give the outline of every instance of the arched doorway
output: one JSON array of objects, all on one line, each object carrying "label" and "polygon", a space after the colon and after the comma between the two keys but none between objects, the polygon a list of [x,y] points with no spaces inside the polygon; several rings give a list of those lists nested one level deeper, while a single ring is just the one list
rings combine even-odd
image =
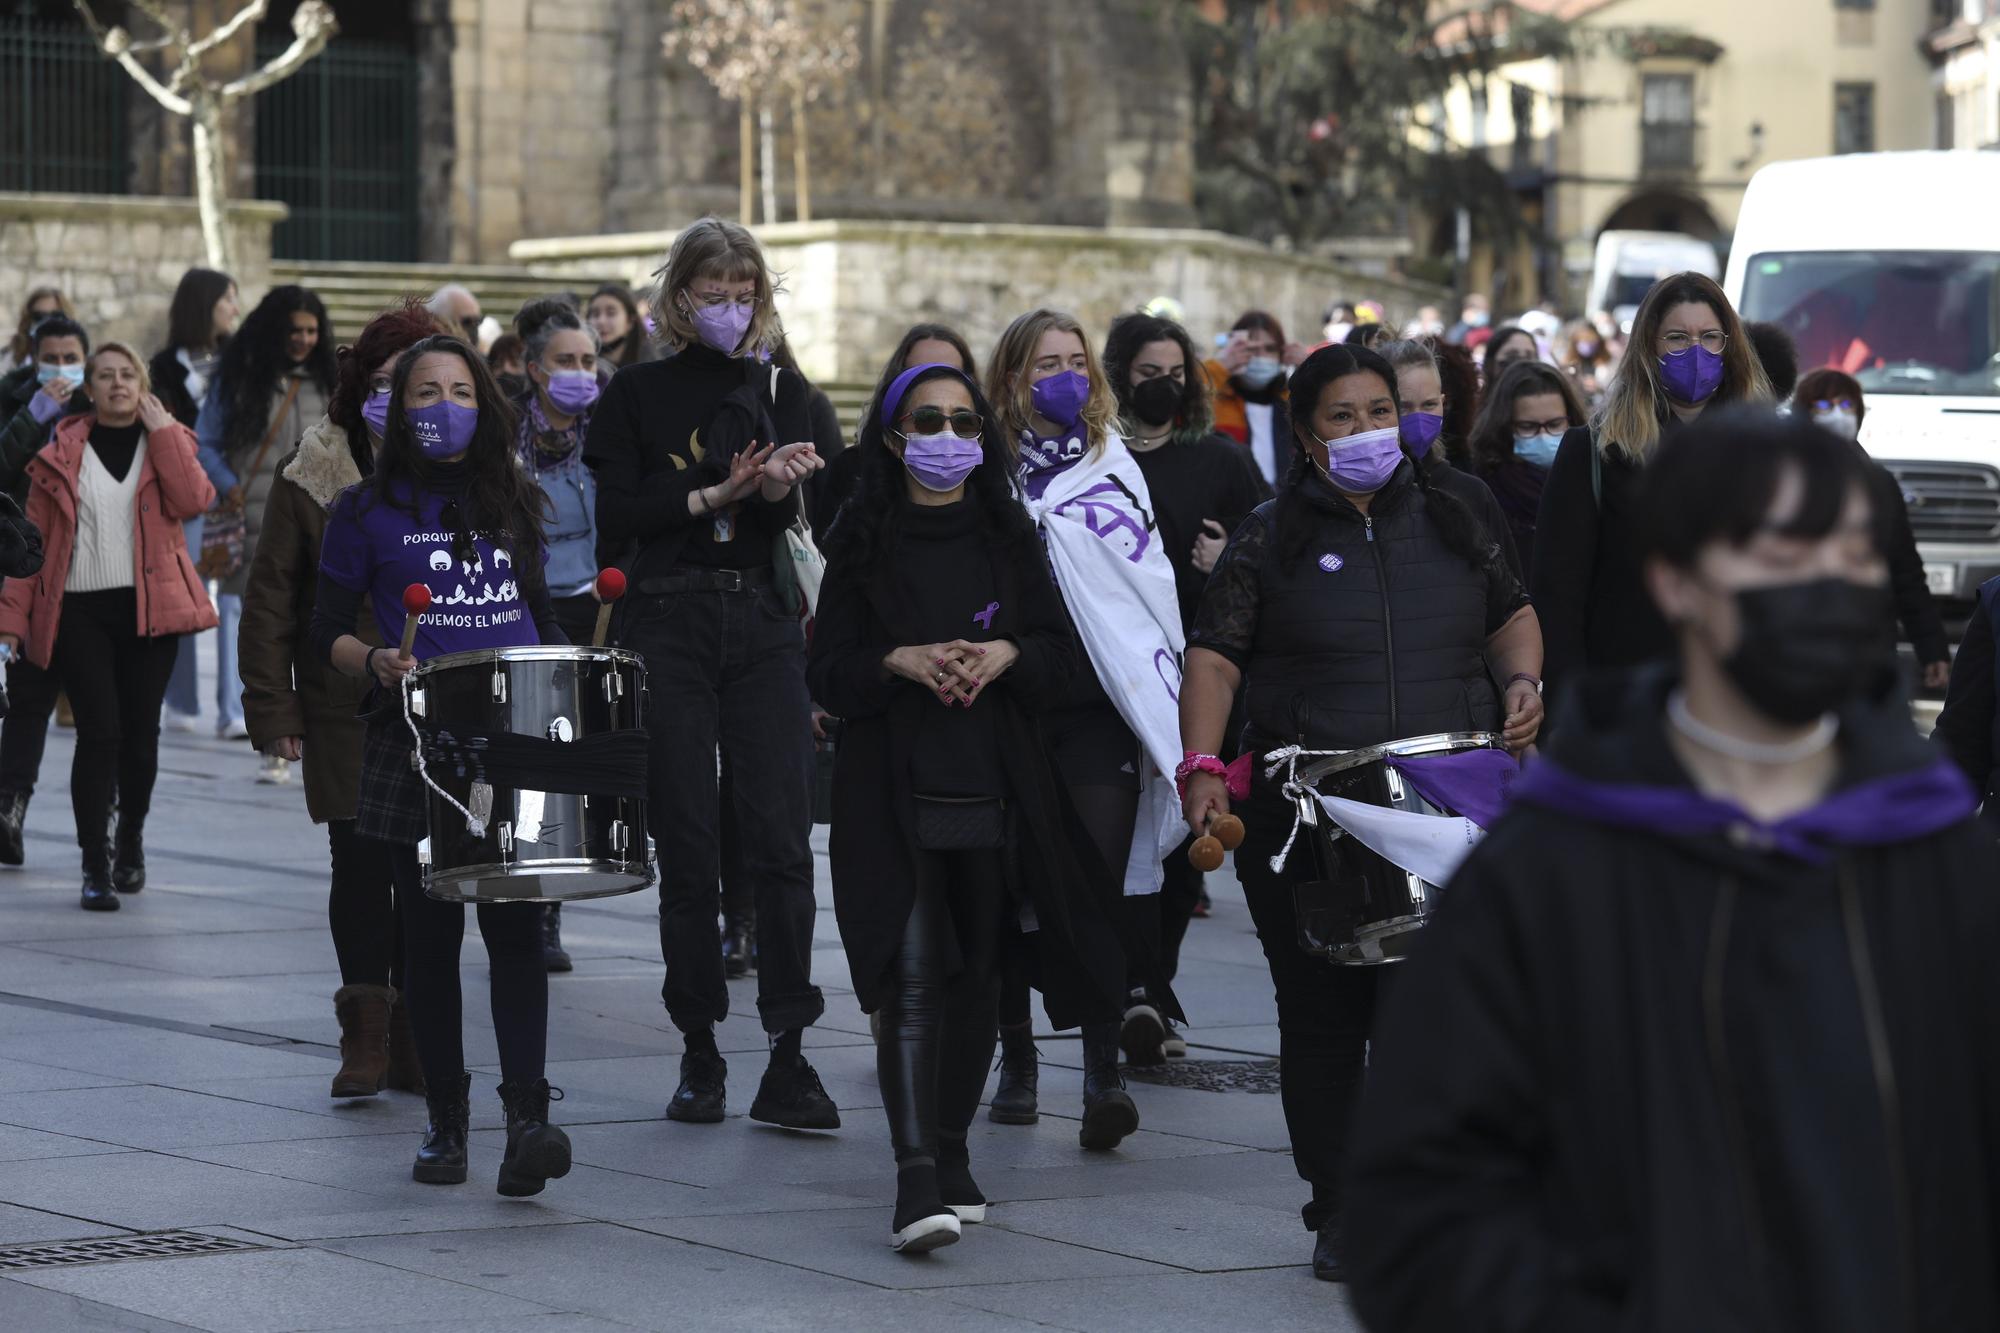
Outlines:
[{"label": "arched doorway", "polygon": [[1605,221],[1600,231],[1628,230],[1684,233],[1708,241],[1721,249],[1725,238],[1712,212],[1700,199],[1676,190],[1654,189],[1635,194],[1619,205]]}]

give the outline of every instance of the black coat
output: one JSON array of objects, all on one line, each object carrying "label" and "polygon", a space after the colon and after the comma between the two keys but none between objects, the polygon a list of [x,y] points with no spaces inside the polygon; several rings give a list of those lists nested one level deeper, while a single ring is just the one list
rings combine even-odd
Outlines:
[{"label": "black coat", "polygon": [[198,420],[200,405],[187,390],[188,368],[181,362],[174,347],[164,347],[152,357],[148,368],[152,390],[178,421],[192,430]]},{"label": "black coat", "polygon": [[[2000,1184],[2000,863],[1991,837],[1949,801],[1931,831],[1877,832],[1881,846],[1844,833],[1827,867],[1757,850],[1733,828],[1671,834],[1616,824],[1586,801],[1552,804],[1515,803],[1456,875],[1379,1018],[1353,1149],[1345,1235],[1354,1304],[1369,1328],[1407,1333],[1689,1333],[1833,1333],[1877,1309],[1871,1331],[2000,1328],[2000,1270],[1994,1263]],[[1692,788],[1666,742],[1661,713],[1669,680],[1659,673],[1631,688],[1582,686],[1548,756],[1597,791]],[[1842,788],[1930,771],[1937,754],[1915,736],[1901,700],[1844,713]]]},{"label": "black coat", "polygon": [[[901,627],[904,610],[889,558],[862,576],[836,553],[827,568],[815,623],[807,677],[815,700],[844,722],[836,760],[830,852],[835,911],[859,1003],[872,1012],[887,999],[891,967],[914,901],[912,747],[927,708],[942,707],[932,692],[886,673],[881,662],[896,647],[927,640]],[[1105,868],[1073,815],[1034,718],[1037,702],[1086,667],[1038,544],[1026,540],[1008,561],[993,553],[1000,606],[990,633],[1017,644],[1020,660],[973,705],[993,710],[1016,838],[1008,854],[1010,888],[1034,907],[1048,1015],[1059,1028],[1076,1024],[1085,999],[1078,989],[1100,981],[1108,991],[1089,998],[1092,1008],[1123,1011],[1123,960],[1077,958],[1070,922],[1078,913],[1112,918],[1123,870]]]},{"label": "black coat", "polygon": [[1925,664],[1951,660],[1949,641],[1940,615],[1928,585],[1922,559],[1917,547],[1901,485],[1887,468],[1875,463],[1872,467],[1873,503],[1888,516],[1888,548],[1886,554],[1898,616],[1905,638],[1913,646],[1918,662]]}]

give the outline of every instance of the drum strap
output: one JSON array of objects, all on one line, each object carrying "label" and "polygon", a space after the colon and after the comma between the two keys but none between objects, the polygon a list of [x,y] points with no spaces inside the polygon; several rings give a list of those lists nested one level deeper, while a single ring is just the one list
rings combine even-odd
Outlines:
[{"label": "drum strap", "polygon": [[1282,873],[1301,829],[1307,819],[1309,808],[1303,800],[1310,797],[1316,807],[1317,794],[1297,780],[1298,759],[1330,756],[1341,752],[1306,750],[1298,746],[1284,746],[1269,752],[1264,757],[1266,781],[1276,781],[1281,771],[1285,776],[1279,790],[1294,809],[1293,825],[1282,848],[1270,860],[1271,871],[1275,874]]}]

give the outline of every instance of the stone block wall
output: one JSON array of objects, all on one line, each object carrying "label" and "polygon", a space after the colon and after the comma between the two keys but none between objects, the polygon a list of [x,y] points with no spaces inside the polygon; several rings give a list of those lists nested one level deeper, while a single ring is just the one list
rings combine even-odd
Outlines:
[{"label": "stone block wall", "polygon": [[[1043,304],[1065,309],[1079,318],[1098,340],[1113,317],[1163,295],[1181,301],[1196,344],[1204,346],[1246,309],[1262,308],[1276,315],[1292,338],[1316,343],[1324,309],[1334,298],[1381,300],[1393,322],[1406,319],[1425,303],[1445,303],[1443,291],[1397,278],[1367,275],[1345,265],[1285,253],[1220,233],[1175,229],[1059,227],[832,221],[758,229],[771,265],[784,276],[779,304],[793,347],[809,377],[829,383],[872,382],[908,325],[934,319],[957,326],[982,360],[1011,318]],[[514,260],[551,275],[616,273],[642,287],[672,242],[673,232],[519,241],[510,249]]]},{"label": "stone block wall", "polygon": [[[164,342],[167,312],[176,286],[185,269],[206,263],[196,203],[189,199],[0,192],[0,321],[8,338],[28,290],[52,284],[63,289],[96,342],[122,339],[148,356]],[[269,287],[271,230],[286,214],[283,204],[253,200],[231,207],[239,261],[235,275],[246,311]]]}]

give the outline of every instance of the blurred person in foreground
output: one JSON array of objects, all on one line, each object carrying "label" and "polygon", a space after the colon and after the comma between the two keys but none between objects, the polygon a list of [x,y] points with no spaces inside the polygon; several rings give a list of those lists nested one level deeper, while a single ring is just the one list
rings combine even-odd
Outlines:
[{"label": "blurred person in foreground", "polygon": [[1890,655],[1885,527],[1865,457],[1811,427],[1752,409],[1718,414],[1665,440],[1651,460],[1637,517],[1645,590],[1673,630],[1675,660],[1625,673],[1591,675],[1574,693],[1550,749],[1516,786],[1513,806],[1458,871],[1385,1006],[1350,1158],[1349,1259],[1356,1311],[1375,1330],[1679,1330],[1838,1333],[1993,1328],[2000,1320],[1994,1221],[2000,1022],[2000,908],[1994,840],[1971,822],[1977,799],[1960,774],[1914,733]]}]

